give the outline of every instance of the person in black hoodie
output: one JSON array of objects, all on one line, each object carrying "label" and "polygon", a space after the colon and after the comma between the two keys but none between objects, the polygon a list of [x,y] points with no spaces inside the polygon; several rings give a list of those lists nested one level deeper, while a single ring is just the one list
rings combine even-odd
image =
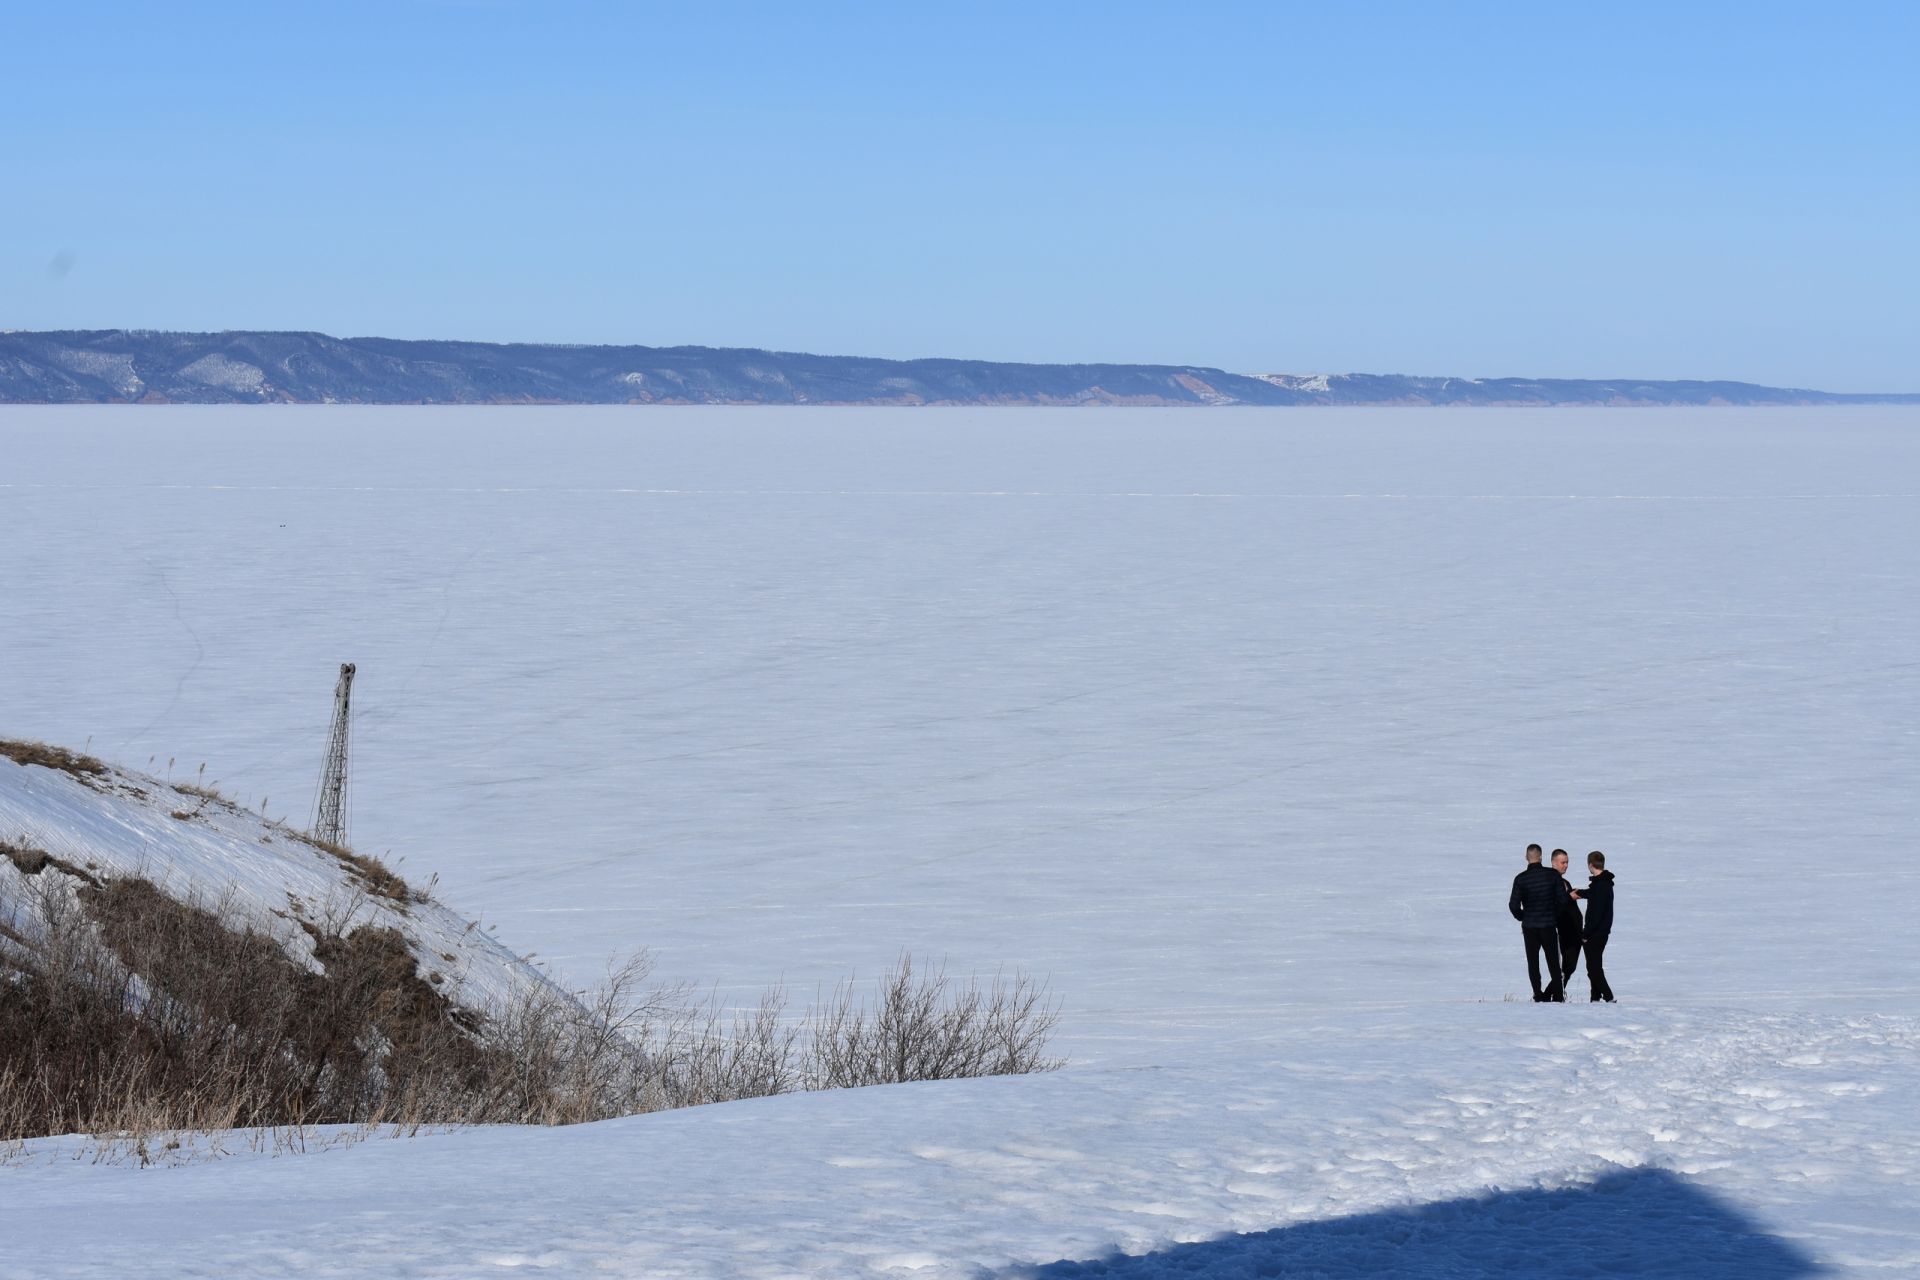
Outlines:
[{"label": "person in black hoodie", "polygon": [[1587,902],[1584,924],[1584,942],[1591,1001],[1613,1002],[1615,998],[1604,972],[1602,960],[1613,922],[1614,894],[1614,875],[1605,869],[1605,855],[1598,850],[1587,855],[1591,881],[1586,891],[1575,891],[1575,896]]},{"label": "person in black hoodie", "polygon": [[[1583,941],[1583,919],[1575,891],[1569,883],[1557,910],[1556,918],[1563,982],[1569,988],[1580,958]],[[1565,880],[1569,869],[1570,855],[1563,849],[1555,849],[1551,855],[1551,867]]]},{"label": "person in black hoodie", "polygon": [[[1509,902],[1510,914],[1522,924],[1530,979],[1535,1001],[1565,1001],[1564,988],[1556,928],[1558,904],[1567,897],[1567,885],[1558,873],[1543,865],[1541,845],[1531,844],[1526,849],[1527,866],[1514,880]],[[1551,982],[1544,992],[1541,985],[1539,960],[1542,950],[1546,955]]]}]

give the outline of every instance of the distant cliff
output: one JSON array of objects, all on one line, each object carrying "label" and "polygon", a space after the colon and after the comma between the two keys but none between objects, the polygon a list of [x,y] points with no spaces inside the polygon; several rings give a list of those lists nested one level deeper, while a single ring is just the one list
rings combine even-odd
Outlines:
[{"label": "distant cliff", "polygon": [[216,333],[92,330],[0,333],[0,403],[437,403],[1016,405],[1380,405],[1403,404],[1531,405],[1920,403],[1920,395],[1847,395],[1724,382],[1474,379],[1388,375],[1245,375],[1205,367],[1114,364],[1050,365],[950,359],[889,360],[726,348],[502,344],[331,337],[316,333],[235,331]]}]

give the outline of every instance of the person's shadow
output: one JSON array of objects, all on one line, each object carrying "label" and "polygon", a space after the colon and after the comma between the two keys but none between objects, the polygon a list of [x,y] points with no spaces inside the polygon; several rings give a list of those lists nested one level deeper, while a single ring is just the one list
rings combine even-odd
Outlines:
[{"label": "person's shadow", "polygon": [[1671,1280],[1775,1280],[1818,1273],[1812,1259],[1711,1194],[1667,1170],[1640,1168],[1607,1175],[1590,1184],[1566,1189],[1509,1192],[1328,1220],[1174,1246],[1149,1254],[1021,1267],[999,1273],[1002,1280],[1064,1280],[1104,1276],[1123,1280],[1250,1280],[1255,1277],[1284,1277],[1288,1280],[1355,1280],[1359,1277],[1419,1277],[1423,1280],[1479,1280],[1501,1277],[1583,1280],[1590,1277],[1650,1277]]}]

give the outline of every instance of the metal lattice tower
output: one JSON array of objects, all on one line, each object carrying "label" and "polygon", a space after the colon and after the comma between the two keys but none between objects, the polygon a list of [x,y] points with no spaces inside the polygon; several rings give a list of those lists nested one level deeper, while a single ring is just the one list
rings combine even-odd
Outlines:
[{"label": "metal lattice tower", "polygon": [[347,835],[347,806],[348,754],[351,720],[351,688],[356,669],[354,664],[343,663],[334,695],[334,709],[326,757],[322,772],[311,831],[315,837],[330,844],[345,845]]}]

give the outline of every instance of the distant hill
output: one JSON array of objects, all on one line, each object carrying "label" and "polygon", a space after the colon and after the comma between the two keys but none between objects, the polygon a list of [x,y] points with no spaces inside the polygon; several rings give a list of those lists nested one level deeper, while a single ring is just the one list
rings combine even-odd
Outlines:
[{"label": "distant hill", "polygon": [[952,359],[891,360],[729,348],[541,345],[330,337],[319,333],[235,331],[212,333],[87,330],[0,333],[0,403],[492,403],[947,405],[1633,405],[1920,403],[1920,394],[1841,394],[1714,381],[1480,379],[1362,374],[1237,374],[1206,367],[1121,364],[1024,364]]},{"label": "distant hill", "polygon": [[1352,373],[1325,375],[1252,375],[1282,388],[1310,393],[1312,403],[1356,405],[1479,405],[1512,406],[1584,405],[1597,406],[1899,404],[1920,404],[1920,393],[1835,393],[1720,380],[1690,380],[1470,378]]}]

